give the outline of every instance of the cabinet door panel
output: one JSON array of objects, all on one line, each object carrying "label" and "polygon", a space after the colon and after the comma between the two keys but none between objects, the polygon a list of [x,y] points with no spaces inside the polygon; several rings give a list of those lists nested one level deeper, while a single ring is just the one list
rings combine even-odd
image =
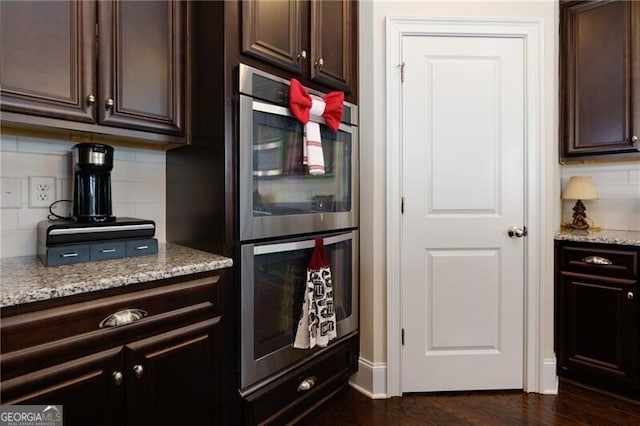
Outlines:
[{"label": "cabinet door panel", "polygon": [[[298,74],[301,72],[303,60],[301,56],[303,48],[302,33],[302,8],[301,1],[297,0],[286,1],[278,0],[273,1],[255,0],[255,1],[242,1],[242,49],[243,53],[254,56]],[[306,56],[310,52],[305,52]]]},{"label": "cabinet door panel", "polygon": [[124,414],[124,382],[116,386],[112,374],[122,370],[123,364],[121,349],[117,348],[37,371],[2,382],[2,404],[40,405],[63,405],[63,424],[67,426],[84,426],[89,425],[106,426],[123,424]]},{"label": "cabinet door panel", "polygon": [[0,57],[2,68],[0,75],[2,110],[94,123],[94,107],[87,103],[87,96],[96,94],[94,82],[95,68],[95,2],[7,1],[0,4],[0,38],[1,42]]},{"label": "cabinet door panel", "polygon": [[348,1],[311,1],[311,79],[315,81],[340,90],[350,91],[352,73],[351,66],[355,54],[352,50],[352,39],[357,33],[352,15],[355,11],[352,2]]},{"label": "cabinet door panel", "polygon": [[636,326],[637,318],[634,300],[628,298],[628,292],[634,292],[636,281],[606,278],[563,272],[560,279],[562,305],[560,306],[563,327],[561,336],[564,340],[559,354],[561,368],[575,372],[587,372],[595,377],[615,383],[632,383],[635,374],[636,350]]},{"label": "cabinet door panel", "polygon": [[186,44],[184,34],[187,2],[141,1],[99,2],[101,103],[98,107],[100,123],[105,125],[172,134],[182,134],[185,119],[183,106],[185,89],[184,83]]},{"label": "cabinet door panel", "polygon": [[638,132],[633,116],[637,114],[637,77],[632,74],[637,72],[640,51],[640,47],[632,41],[640,27],[638,21],[638,7],[631,2],[614,1],[610,2],[586,2],[563,8],[562,27],[564,65],[561,72],[565,87],[563,99],[564,156],[568,157],[595,154],[636,153],[639,147],[633,140],[634,132]]},{"label": "cabinet door panel", "polygon": [[[213,350],[217,344],[216,325],[221,317],[215,318],[184,327],[127,345],[125,368],[132,379],[132,383],[127,388],[127,399],[138,403],[130,408],[127,425],[143,425],[212,424],[216,414],[216,387],[219,382],[213,358]],[[141,372],[139,377],[135,376],[136,371]]]}]

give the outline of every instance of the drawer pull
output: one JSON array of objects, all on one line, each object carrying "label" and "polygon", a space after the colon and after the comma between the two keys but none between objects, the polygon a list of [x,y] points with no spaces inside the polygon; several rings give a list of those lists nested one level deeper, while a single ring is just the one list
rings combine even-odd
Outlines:
[{"label": "drawer pull", "polygon": [[582,259],[582,261],[586,263],[598,265],[612,265],[613,263],[612,261],[606,258],[598,256],[589,256]]},{"label": "drawer pull", "polygon": [[99,325],[100,328],[104,328],[115,327],[130,324],[139,320],[149,315],[146,311],[139,309],[127,309],[125,310],[119,311],[110,315],[101,321]]},{"label": "drawer pull", "polygon": [[76,257],[80,255],[76,252],[72,252],[70,253],[61,253],[60,257],[61,256],[63,258]]},{"label": "drawer pull", "polygon": [[136,246],[135,249],[138,250],[145,250],[149,248],[149,246],[147,245],[143,245],[139,246]]},{"label": "drawer pull", "polygon": [[112,253],[116,252],[116,249],[114,248],[110,249],[103,249],[102,248],[101,253]]},{"label": "drawer pull", "polygon": [[316,383],[317,378],[314,376],[312,376],[305,379],[300,383],[298,387],[298,391],[307,391],[314,387]]}]

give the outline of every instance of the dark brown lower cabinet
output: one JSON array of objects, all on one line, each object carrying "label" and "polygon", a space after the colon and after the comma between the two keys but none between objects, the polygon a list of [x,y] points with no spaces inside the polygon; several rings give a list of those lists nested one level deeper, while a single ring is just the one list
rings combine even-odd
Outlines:
[{"label": "dark brown lower cabinet", "polygon": [[359,350],[359,335],[356,333],[344,341],[331,345],[328,349],[311,360],[305,362],[271,383],[244,397],[243,401],[244,425],[269,424],[279,424],[292,423],[329,398],[346,385],[349,377],[357,371],[357,366]]},{"label": "dark brown lower cabinet", "polygon": [[640,311],[638,307],[638,272],[640,268],[640,250],[632,246],[605,245],[556,241],[556,351],[559,375],[607,390],[620,392],[631,396],[640,397]]},{"label": "dark brown lower cabinet", "polygon": [[[64,426],[109,425],[144,426],[191,424],[206,425],[219,423],[219,385],[220,317],[217,306],[217,289],[220,276],[216,274],[149,284],[149,288],[10,315],[2,311],[2,342],[10,341],[6,351],[4,345],[0,363],[2,379],[0,396],[3,404],[62,404]],[[105,312],[115,312],[133,307],[147,311],[149,316],[130,324],[111,328],[97,327]],[[27,333],[36,336],[32,340],[20,338]],[[61,332],[75,326],[76,332]],[[74,326],[64,325],[71,319]]]}]

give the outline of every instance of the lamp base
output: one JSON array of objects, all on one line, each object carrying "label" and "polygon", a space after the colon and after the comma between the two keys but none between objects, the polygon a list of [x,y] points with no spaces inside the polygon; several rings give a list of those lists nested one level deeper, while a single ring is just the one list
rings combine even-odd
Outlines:
[{"label": "lamp base", "polygon": [[582,230],[587,230],[590,226],[586,221],[586,209],[584,205],[581,200],[578,200],[573,208],[574,213],[573,214],[573,221],[570,227],[571,229]]}]

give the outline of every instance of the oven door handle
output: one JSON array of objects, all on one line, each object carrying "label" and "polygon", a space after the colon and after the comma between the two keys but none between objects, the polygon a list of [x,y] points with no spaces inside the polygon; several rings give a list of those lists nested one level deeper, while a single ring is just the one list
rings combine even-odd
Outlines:
[{"label": "oven door handle", "polygon": [[[269,244],[254,246],[254,255],[260,255],[281,252],[293,251],[312,248],[315,248],[315,239],[307,240],[275,244]],[[353,240],[354,236],[353,233],[348,233],[324,238],[324,246],[326,246],[349,240]]]}]

